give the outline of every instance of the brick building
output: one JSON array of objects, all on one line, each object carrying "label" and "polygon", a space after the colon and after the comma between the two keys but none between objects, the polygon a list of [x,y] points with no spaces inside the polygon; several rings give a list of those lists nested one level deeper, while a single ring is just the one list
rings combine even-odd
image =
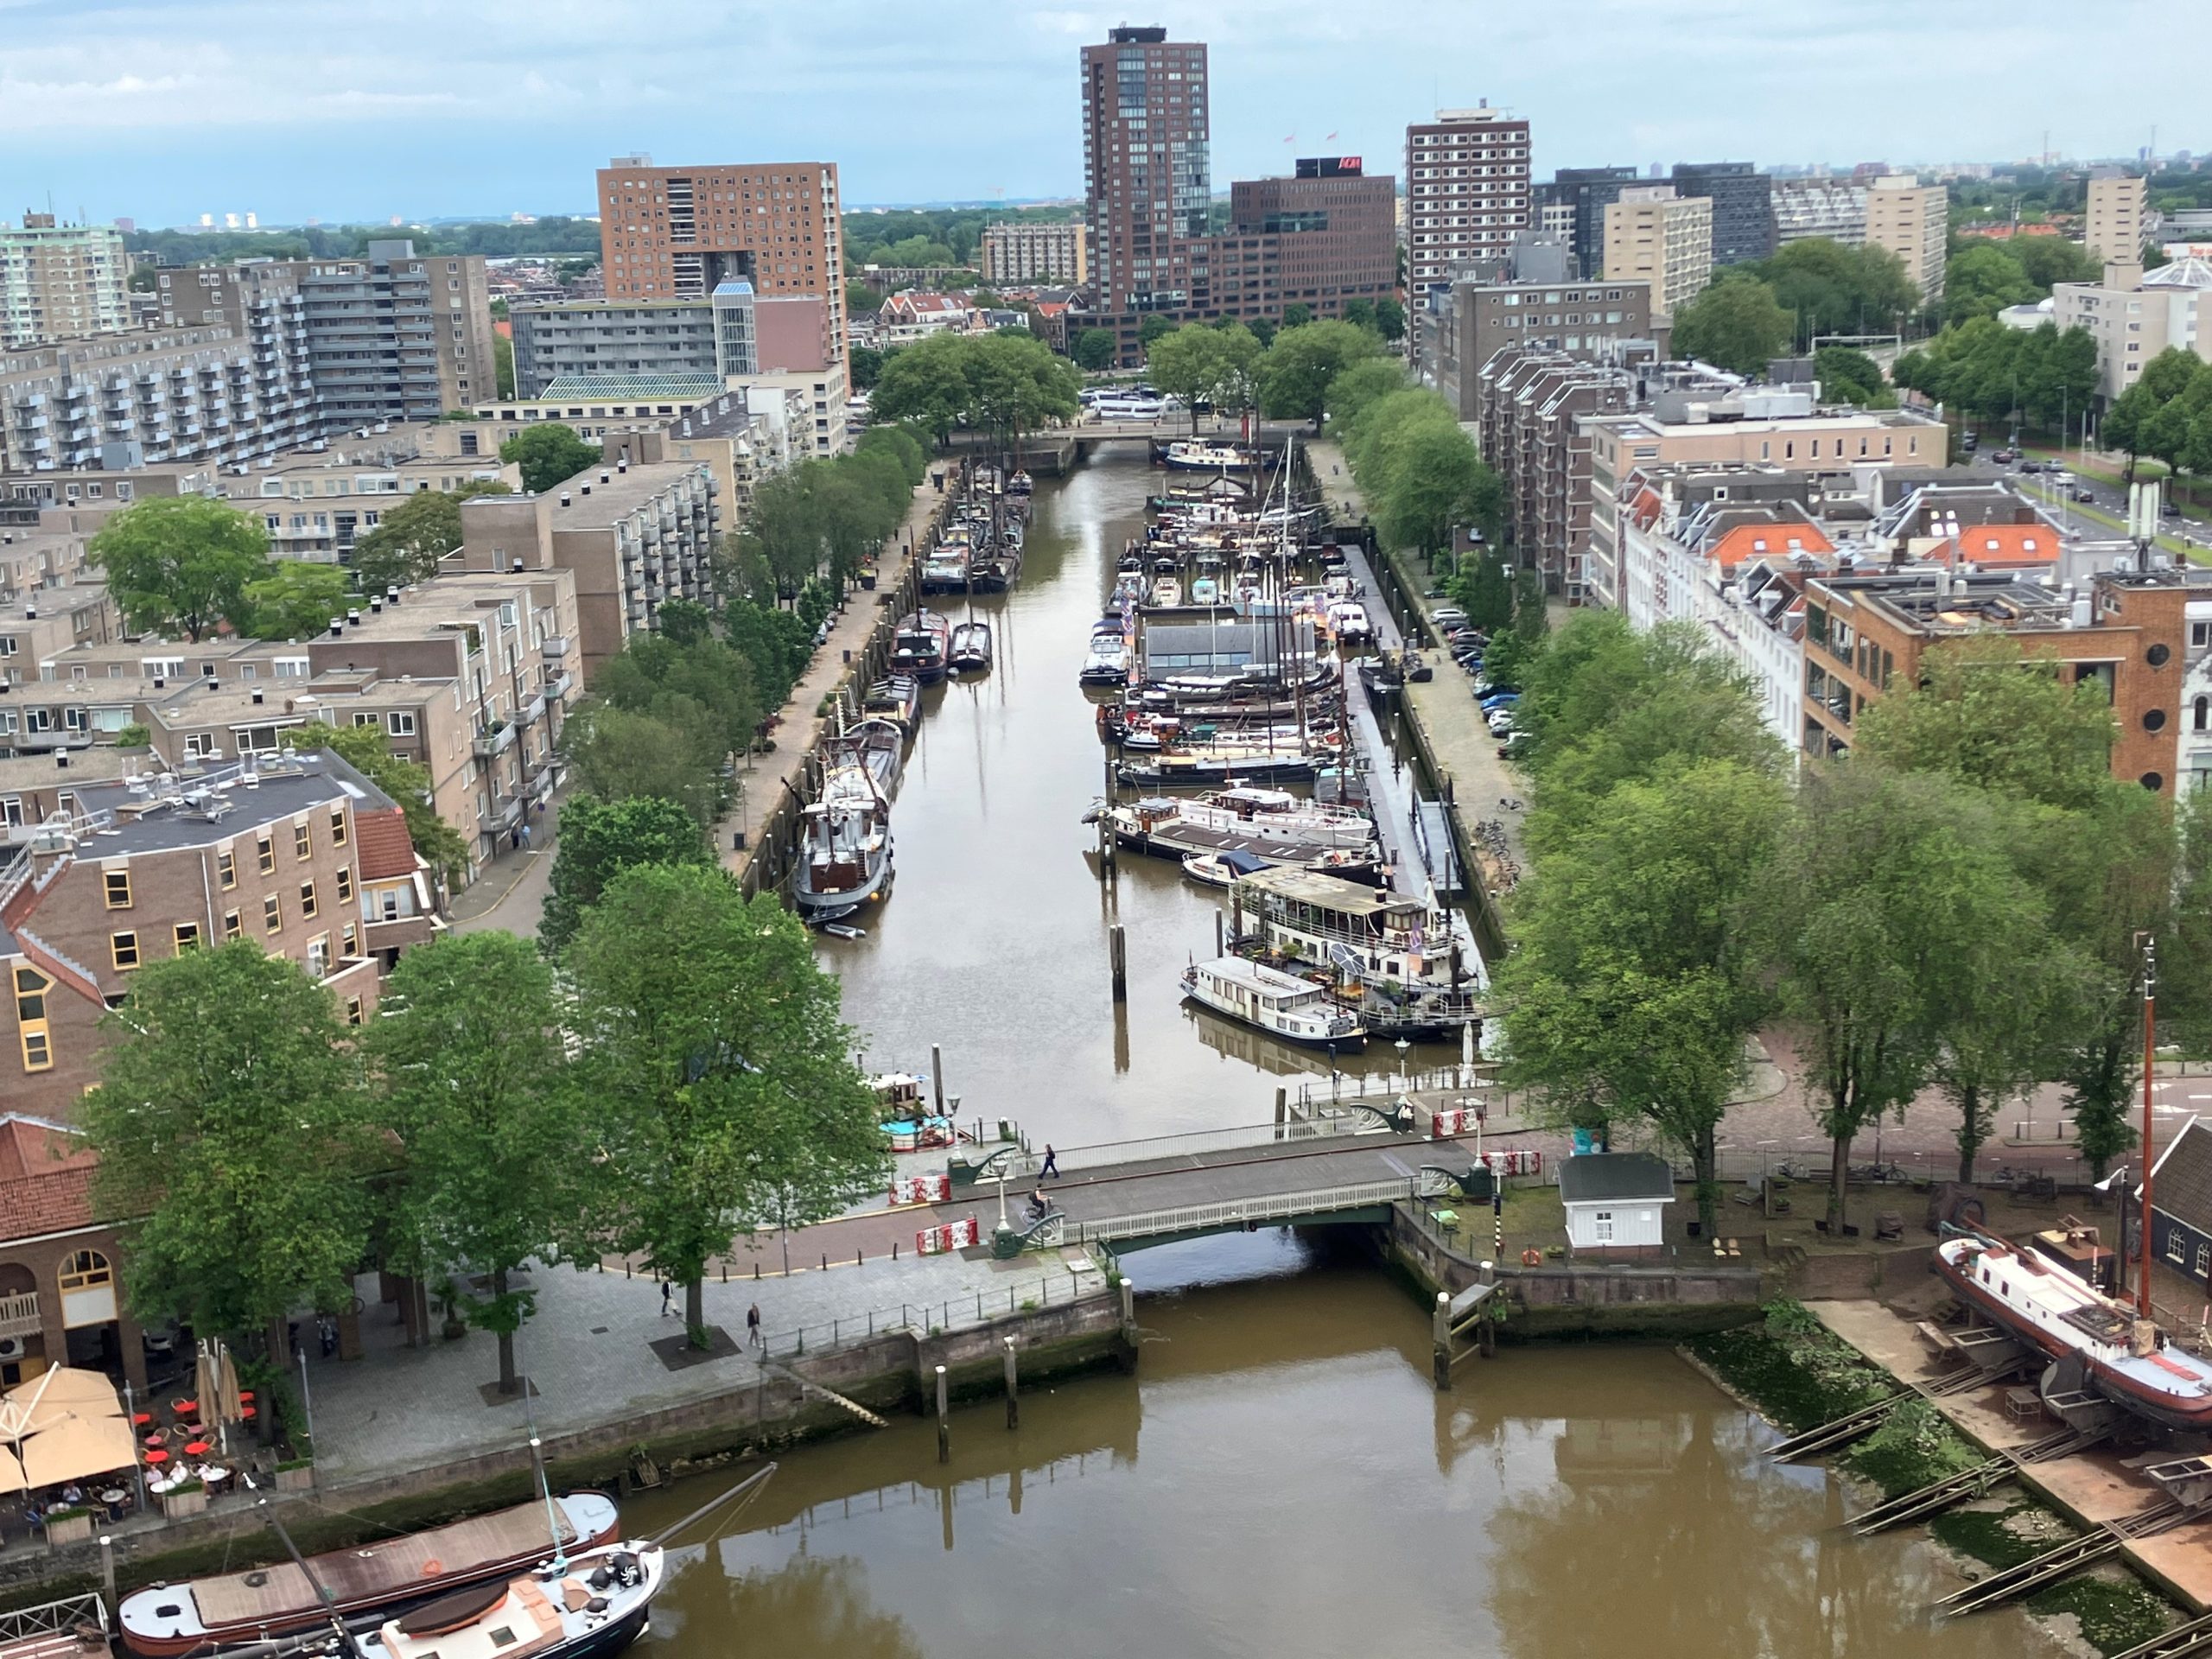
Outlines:
[{"label": "brick building", "polygon": [[63,1124],[13,1109],[0,1118],[0,1386],[14,1387],[63,1363],[121,1373],[143,1398],[148,1379],[141,1332],[118,1295],[119,1251],[114,1232],[96,1222],[90,1186],[97,1160],[79,1133]]}]

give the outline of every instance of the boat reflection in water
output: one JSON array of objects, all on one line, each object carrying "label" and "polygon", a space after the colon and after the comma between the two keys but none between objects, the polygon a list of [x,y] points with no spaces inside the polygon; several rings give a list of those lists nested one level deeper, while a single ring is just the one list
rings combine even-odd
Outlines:
[{"label": "boat reflection in water", "polygon": [[[1202,1044],[1227,1059],[1237,1061],[1269,1076],[1301,1075],[1327,1079],[1332,1072],[1332,1058],[1326,1051],[1280,1041],[1195,1002],[1186,1001],[1182,1006],[1184,1016]],[[1356,1052],[1337,1055],[1334,1071],[1344,1075],[1346,1063],[1359,1058]]]}]

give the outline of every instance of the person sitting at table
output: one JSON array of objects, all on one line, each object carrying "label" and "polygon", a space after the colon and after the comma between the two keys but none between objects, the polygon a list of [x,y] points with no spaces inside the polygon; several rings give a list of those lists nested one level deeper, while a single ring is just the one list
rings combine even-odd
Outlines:
[{"label": "person sitting at table", "polygon": [[83,1505],[85,1495],[81,1487],[73,1482],[64,1486],[61,1494],[61,1501],[66,1506],[77,1507]]}]

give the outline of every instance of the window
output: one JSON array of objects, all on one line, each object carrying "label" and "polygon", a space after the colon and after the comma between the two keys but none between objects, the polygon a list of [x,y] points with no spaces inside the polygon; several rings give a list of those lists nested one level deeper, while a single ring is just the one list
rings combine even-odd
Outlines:
[{"label": "window", "polygon": [[296,859],[303,861],[310,857],[312,853],[310,827],[308,821],[303,818],[296,822],[294,828],[294,844]]},{"label": "window", "polygon": [[329,829],[331,843],[334,847],[341,847],[346,844],[348,837],[348,830],[345,809],[341,807],[334,807],[329,813]]},{"label": "window", "polygon": [[2212,644],[2212,621],[2196,620],[2190,624],[2190,645],[2194,649],[2200,649]]},{"label": "window", "polygon": [[113,1281],[112,1269],[107,1258],[99,1251],[86,1249],[76,1251],[63,1258],[59,1268],[59,1287],[65,1295],[73,1292],[111,1285]]},{"label": "window", "polygon": [[270,832],[264,831],[257,836],[257,846],[258,869],[264,874],[273,874],[275,867],[275,856],[273,848],[273,836]]},{"label": "window", "polygon": [[237,881],[234,855],[227,849],[219,852],[217,856],[219,881],[221,888],[226,891],[234,888]]},{"label": "window", "polygon": [[344,956],[349,959],[359,957],[359,932],[357,925],[348,920],[343,927],[341,937],[341,950]]},{"label": "window", "polygon": [[54,982],[35,969],[26,966],[14,969],[16,1010],[24,1067],[28,1071],[40,1071],[51,1068],[52,1058],[46,995]]},{"label": "window", "polygon": [[2177,1265],[2185,1265],[2188,1254],[2188,1241],[2181,1228],[2170,1225],[2164,1254],[2169,1261]]},{"label": "window", "polygon": [[299,894],[302,917],[310,918],[315,916],[318,910],[315,883],[312,880],[300,883]]},{"label": "window", "polygon": [[305,965],[311,976],[319,979],[327,976],[329,967],[329,937],[327,933],[316,936],[309,941]]},{"label": "window", "polygon": [[346,1023],[352,1027],[358,1027],[363,1024],[363,999],[358,995],[346,998]]},{"label": "window", "polygon": [[271,934],[282,929],[283,922],[280,895],[271,894],[265,897],[264,902],[264,930]]},{"label": "window", "polygon": [[111,934],[111,945],[113,967],[119,971],[135,969],[139,964],[139,949],[136,930],[123,930]]},{"label": "window", "polygon": [[132,907],[132,898],[130,875],[127,868],[104,871],[105,907],[111,910]]},{"label": "window", "polygon": [[194,922],[177,924],[174,930],[175,946],[178,955],[196,947],[201,943],[200,925]]},{"label": "window", "polygon": [[1592,1217],[1594,1242],[1600,1244],[1610,1243],[1615,1240],[1614,1214],[1611,1211],[1595,1211]]},{"label": "window", "polygon": [[337,897],[341,903],[350,901],[353,895],[353,874],[350,867],[340,867],[337,871],[335,879]]},{"label": "window", "polygon": [[392,710],[387,715],[387,728],[390,734],[395,736],[411,736],[416,734],[416,715],[412,710]]},{"label": "window", "polygon": [[226,942],[237,940],[242,937],[241,912],[235,908],[225,912],[223,926],[224,937]]}]

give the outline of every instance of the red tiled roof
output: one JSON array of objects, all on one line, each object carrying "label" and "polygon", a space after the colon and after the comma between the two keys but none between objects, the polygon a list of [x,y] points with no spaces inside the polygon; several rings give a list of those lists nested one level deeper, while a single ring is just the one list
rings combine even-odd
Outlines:
[{"label": "red tiled roof", "polygon": [[75,1132],[11,1113],[0,1119],[0,1241],[16,1241],[89,1226],[95,1220],[89,1187],[99,1159]]},{"label": "red tiled roof", "polygon": [[411,874],[416,868],[416,860],[401,808],[397,807],[355,814],[354,830],[357,841],[359,872],[364,880],[388,879]]},{"label": "red tiled roof", "polygon": [[1708,556],[1726,572],[1750,559],[1764,557],[1794,558],[1802,556],[1820,556],[1834,551],[1833,543],[1815,526],[1801,523],[1743,524],[1732,529],[1713,544]]},{"label": "red tiled roof", "polygon": [[1937,555],[1953,564],[1963,560],[1984,569],[2029,568],[2040,569],[2052,566],[2060,554],[2060,536],[2045,524],[1992,524],[1961,528],[1954,542],[1945,543]]}]

